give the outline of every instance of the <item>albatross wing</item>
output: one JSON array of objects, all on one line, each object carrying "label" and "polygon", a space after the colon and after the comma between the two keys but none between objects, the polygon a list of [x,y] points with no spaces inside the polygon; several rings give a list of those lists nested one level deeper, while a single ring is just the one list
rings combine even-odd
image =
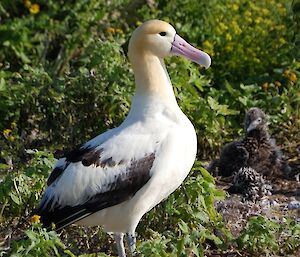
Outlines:
[{"label": "albatross wing", "polygon": [[[151,177],[151,171],[155,158],[155,153],[160,139],[151,140],[152,144],[146,141],[152,137],[138,132],[137,125],[134,128],[130,127],[120,130],[116,129],[108,131],[109,135],[102,134],[100,138],[97,137],[77,149],[70,152],[63,158],[58,161],[47,182],[48,186],[44,194],[37,212],[41,217],[44,225],[48,227],[52,223],[56,224],[56,228],[59,229],[84,218],[98,211],[121,203],[133,197],[138,190],[146,184]],[[138,149],[134,154],[130,149]]]}]

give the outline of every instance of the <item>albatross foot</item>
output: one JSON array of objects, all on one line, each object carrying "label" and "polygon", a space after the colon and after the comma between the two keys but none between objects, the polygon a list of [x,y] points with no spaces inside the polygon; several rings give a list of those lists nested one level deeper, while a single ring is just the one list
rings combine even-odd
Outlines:
[{"label": "albatross foot", "polygon": [[118,254],[119,257],[126,257],[126,255],[124,245],[123,239],[124,235],[123,233],[115,233],[114,236],[117,248]]},{"label": "albatross foot", "polygon": [[128,233],[127,236],[128,247],[131,253],[131,256],[135,256],[137,255],[136,248],[136,237],[134,232],[132,233]]}]

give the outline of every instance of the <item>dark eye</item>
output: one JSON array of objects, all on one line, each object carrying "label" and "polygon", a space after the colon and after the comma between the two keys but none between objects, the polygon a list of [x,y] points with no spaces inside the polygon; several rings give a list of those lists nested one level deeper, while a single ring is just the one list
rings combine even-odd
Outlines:
[{"label": "dark eye", "polygon": [[166,36],[167,33],[165,32],[160,32],[159,35],[164,36]]}]

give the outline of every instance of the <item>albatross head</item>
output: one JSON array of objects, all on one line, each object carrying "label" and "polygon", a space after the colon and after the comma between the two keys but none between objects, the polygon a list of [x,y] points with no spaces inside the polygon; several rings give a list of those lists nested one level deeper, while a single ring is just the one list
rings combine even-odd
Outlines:
[{"label": "albatross head", "polygon": [[256,107],[253,107],[249,109],[245,116],[245,128],[247,132],[248,133],[254,130],[259,130],[263,131],[267,129],[267,118],[264,112],[260,109]]},{"label": "albatross head", "polygon": [[134,31],[129,43],[128,54],[130,59],[132,54],[137,51],[151,54],[157,56],[162,59],[170,55],[180,55],[185,57],[207,68],[211,65],[211,59],[209,55],[195,48],[179,36],[171,25],[163,21],[157,20],[151,20],[144,23],[140,26]]}]

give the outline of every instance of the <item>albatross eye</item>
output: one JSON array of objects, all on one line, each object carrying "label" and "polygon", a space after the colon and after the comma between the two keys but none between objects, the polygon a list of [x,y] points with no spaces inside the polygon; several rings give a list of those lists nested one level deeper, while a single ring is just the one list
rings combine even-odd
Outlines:
[{"label": "albatross eye", "polygon": [[166,36],[167,33],[165,32],[160,32],[159,35],[162,36]]}]

